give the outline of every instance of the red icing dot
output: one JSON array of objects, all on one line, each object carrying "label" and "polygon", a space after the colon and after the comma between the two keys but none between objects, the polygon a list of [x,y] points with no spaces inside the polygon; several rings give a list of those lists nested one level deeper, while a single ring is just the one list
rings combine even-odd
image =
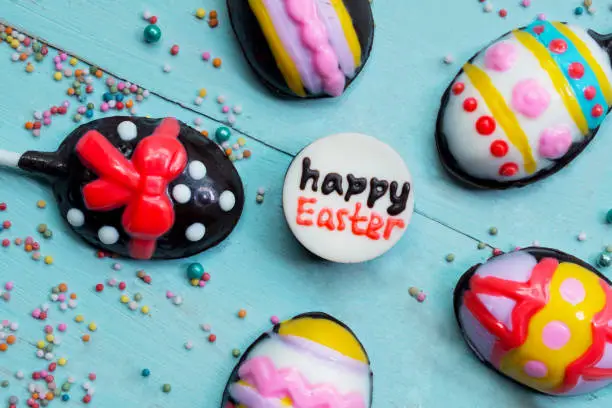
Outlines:
[{"label": "red icing dot", "polygon": [[591,113],[593,117],[600,117],[603,113],[603,108],[600,104],[596,104],[592,109]]},{"label": "red icing dot", "polygon": [[549,45],[549,49],[553,52],[558,54],[562,54],[566,52],[567,50],[567,44],[565,40],[561,39],[555,39],[551,41]]},{"label": "red icing dot", "polygon": [[478,104],[476,99],[472,97],[465,99],[463,105],[464,110],[468,112],[472,112],[477,109]]},{"label": "red icing dot", "polygon": [[534,32],[539,35],[540,34],[544,31],[544,26],[542,25],[538,25],[539,26],[535,26],[533,29]]},{"label": "red icing dot", "polygon": [[454,84],[452,88],[452,92],[456,95],[458,95],[462,93],[464,91],[465,87],[464,83],[460,82],[458,82]]},{"label": "red icing dot", "polygon": [[487,116],[482,116],[477,120],[476,124],[476,128],[479,134],[484,135],[482,136],[487,136],[491,134],[495,131],[496,127],[496,123],[493,117]]},{"label": "red icing dot", "polygon": [[584,73],[584,67],[581,63],[577,62],[574,62],[570,64],[568,71],[570,77],[574,79],[579,79],[583,77]]},{"label": "red icing dot", "polygon": [[502,165],[499,170],[499,174],[502,176],[509,177],[513,176],[518,172],[519,168],[518,164],[517,164],[513,162],[507,162]]},{"label": "red icing dot", "polygon": [[596,91],[595,87],[591,86],[589,86],[584,89],[584,95],[587,100],[592,100],[596,95]]},{"label": "red icing dot", "polygon": [[505,156],[508,152],[509,148],[508,144],[505,141],[501,140],[496,140],[491,144],[490,149],[491,154],[496,157],[501,157]]}]

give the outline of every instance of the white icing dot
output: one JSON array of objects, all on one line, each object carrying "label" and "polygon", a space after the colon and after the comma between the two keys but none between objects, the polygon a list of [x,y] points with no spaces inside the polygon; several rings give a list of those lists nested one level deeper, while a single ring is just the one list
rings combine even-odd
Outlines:
[{"label": "white icing dot", "polygon": [[117,130],[119,136],[122,140],[127,141],[134,140],[137,136],[137,127],[133,122],[129,121],[123,121],[118,125]]},{"label": "white icing dot", "polygon": [[191,161],[189,164],[188,168],[188,172],[190,177],[195,180],[199,180],[205,177],[207,172],[207,170],[204,164],[200,161]]},{"label": "white icing dot", "polygon": [[189,187],[187,185],[183,184],[179,184],[175,186],[174,187],[172,191],[172,196],[174,197],[175,201],[181,204],[187,203],[190,200],[191,196],[191,191]]},{"label": "white icing dot", "polygon": [[84,223],[84,216],[83,212],[78,209],[74,208],[71,208],[67,213],[66,217],[67,221],[71,226],[76,227],[80,227],[85,224]]},{"label": "white icing dot", "polygon": [[201,240],[204,237],[206,229],[204,225],[200,223],[194,223],[187,228],[185,232],[185,235],[188,240],[194,242]]},{"label": "white icing dot", "polygon": [[98,237],[100,241],[104,244],[109,245],[114,244],[118,241],[119,237],[119,233],[114,227],[108,226],[104,226],[99,229],[98,233]]},{"label": "white icing dot", "polygon": [[235,196],[231,191],[227,190],[223,192],[222,192],[220,196],[219,197],[219,205],[222,210],[226,212],[231,211],[233,208],[235,204]]}]

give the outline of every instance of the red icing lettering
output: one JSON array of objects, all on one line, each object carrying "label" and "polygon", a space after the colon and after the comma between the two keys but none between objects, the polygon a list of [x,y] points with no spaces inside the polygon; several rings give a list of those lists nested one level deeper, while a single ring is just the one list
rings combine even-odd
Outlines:
[{"label": "red icing lettering", "polygon": [[317,225],[320,227],[325,227],[329,229],[330,231],[334,231],[335,227],[333,219],[333,213],[331,209],[327,208],[322,208],[318,215],[317,221]]},{"label": "red icing lettering", "polygon": [[366,236],[374,240],[380,240],[380,232],[376,232],[385,225],[385,222],[381,216],[377,212],[372,212],[371,217],[368,224],[366,232]]},{"label": "red icing lettering", "polygon": [[339,231],[343,231],[345,228],[345,223],[343,217],[349,214],[349,211],[343,208],[344,209],[339,209],[337,213],[338,225],[337,230]]},{"label": "red icing lettering", "polygon": [[361,203],[357,202],[355,206],[355,211],[349,218],[352,224],[352,230],[353,234],[358,235],[365,235],[366,231],[365,229],[362,229],[358,227],[358,223],[361,222],[367,221],[369,219],[365,216],[359,216],[359,213],[361,209]]},{"label": "red icing lettering", "polygon": [[304,208],[306,204],[314,204],[317,202],[317,198],[312,198],[298,197],[298,204],[296,221],[298,225],[309,226],[313,225],[313,221],[309,219],[303,219],[302,216],[304,214],[314,214],[314,209],[306,209]]},{"label": "red icing lettering", "polygon": [[392,232],[392,228],[397,227],[402,229],[405,228],[405,223],[402,219],[394,218],[389,218],[383,235],[385,240],[388,240],[390,237]]}]

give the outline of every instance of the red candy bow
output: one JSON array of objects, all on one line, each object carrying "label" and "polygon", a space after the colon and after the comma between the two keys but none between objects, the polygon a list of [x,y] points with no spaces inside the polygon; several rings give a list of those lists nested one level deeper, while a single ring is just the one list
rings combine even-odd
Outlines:
[{"label": "red candy bow", "polygon": [[100,178],[85,185],[83,189],[83,196],[86,207],[91,210],[100,211],[109,211],[125,206],[122,218],[123,229],[131,238],[129,249],[130,256],[139,259],[150,259],[155,251],[157,239],[171,229],[175,218],[173,205],[168,196],[167,189],[169,183],[183,172],[187,162],[187,154],[184,147],[177,139],[181,128],[175,118],[165,118],[150,136],[142,139],[129,160],[101,134],[94,130],[89,131],[77,142],[76,151],[83,164],[95,172]]}]

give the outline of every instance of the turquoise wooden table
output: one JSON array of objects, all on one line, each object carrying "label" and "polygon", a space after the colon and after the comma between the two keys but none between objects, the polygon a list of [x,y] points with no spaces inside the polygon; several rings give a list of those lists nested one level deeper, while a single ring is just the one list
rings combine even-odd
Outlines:
[{"label": "turquoise wooden table", "polygon": [[[233,127],[232,143],[242,136],[253,157],[235,162],[246,187],[245,213],[235,232],[218,247],[190,259],[168,262],[146,262],[100,258],[62,223],[48,185],[15,172],[0,170],[0,200],[9,206],[0,216],[13,226],[0,232],[0,239],[32,236],[41,241],[41,254],[53,256],[53,265],[34,261],[21,245],[0,248],[0,285],[11,280],[15,285],[10,302],[0,301],[0,319],[19,323],[18,341],[0,356],[0,381],[9,381],[0,391],[0,405],[14,394],[24,407],[29,381],[14,375],[42,369],[48,363],[36,357],[37,342],[45,338],[44,324],[68,324],[53,354],[67,361],[54,375],[61,384],[71,375],[75,381],[69,402],[52,401],[50,406],[81,406],[86,381],[95,389],[91,407],[218,407],[227,378],[236,363],[232,349],[243,350],[270,326],[270,315],[286,318],[315,309],[335,315],[353,328],[369,352],[374,372],[374,408],[606,407],[612,403],[612,389],[574,398],[553,398],[529,392],[496,375],[478,363],[461,340],[452,311],[452,288],[466,268],[489,257],[494,246],[506,251],[535,241],[570,252],[592,263],[612,239],[605,215],[612,203],[609,175],[612,168],[612,123],[606,121],[597,138],[574,164],[548,180],[520,190],[496,192],[466,190],[449,179],[437,160],[433,133],[439,98],[463,61],[500,34],[531,21],[538,13],[608,32],[612,31],[612,14],[604,3],[594,0],[597,13],[574,16],[575,0],[533,0],[531,7],[520,7],[515,0],[497,0],[488,14],[477,0],[373,2],[377,30],[372,58],[363,73],[343,98],[314,101],[286,101],[273,98],[251,73],[234,39],[222,0],[154,0],[143,2],[111,0],[0,0],[0,21],[49,44],[49,56],[28,75],[23,62],[11,62],[12,48],[0,43],[0,148],[53,150],[74,126],[77,100],[65,94],[74,78],[53,79],[53,58],[60,49],[80,59],[75,69],[94,64],[109,74],[151,90],[151,96],[136,105],[138,115],[173,116],[211,132],[228,118],[216,100],[221,95],[228,105],[243,108]],[[341,131],[368,133],[393,146],[406,161],[414,177],[417,211],[404,238],[385,256],[361,265],[338,265],[315,260],[300,247],[286,227],[281,208],[282,177],[293,156],[310,141]],[[55,117],[37,138],[23,128],[35,110],[41,111],[68,99],[71,103],[66,116]],[[148,314],[130,310],[115,286],[96,293],[94,286],[112,279],[125,282],[127,295],[142,294],[138,307],[149,306]],[[78,295],[78,307],[63,312],[49,298],[51,288],[63,282]],[[164,35],[157,45],[142,42],[145,9],[157,16]],[[200,261],[212,277],[205,288],[193,288],[184,276],[187,264]],[[219,27],[213,29],[193,15],[197,7],[219,11]],[[94,118],[106,116],[97,107],[106,88],[103,79],[95,81],[89,100],[96,103]],[[30,312],[46,303],[50,306],[47,323],[33,319]],[[406,291],[414,285],[428,294],[425,303],[417,303]],[[220,70],[200,58],[205,50],[224,61]],[[42,239],[35,229],[43,222],[53,231],[52,239]],[[140,268],[153,278],[150,286],[135,276]],[[254,199],[260,186],[266,190],[264,203],[258,205]],[[180,306],[165,297],[167,290],[183,298]],[[209,93],[200,105],[193,103],[202,87]],[[173,43],[180,46],[180,54],[173,57],[168,52]],[[496,11],[506,7],[509,15],[502,20]],[[454,64],[442,64],[445,55],[453,56]],[[171,393],[162,393],[162,384],[172,384]],[[40,199],[49,203],[44,210],[36,206]],[[498,235],[488,235],[490,226],[498,227]],[[248,312],[243,320],[236,316],[241,308]],[[92,321],[98,326],[94,333],[86,328]],[[144,367],[152,372],[148,378],[140,376]],[[210,333],[202,331],[201,324],[210,324]],[[217,336],[215,343],[207,341],[211,332]],[[481,240],[491,246],[476,249]],[[81,341],[84,334],[92,336],[88,343]],[[444,260],[452,252],[454,263]],[[95,371],[95,382],[86,378]]]}]

